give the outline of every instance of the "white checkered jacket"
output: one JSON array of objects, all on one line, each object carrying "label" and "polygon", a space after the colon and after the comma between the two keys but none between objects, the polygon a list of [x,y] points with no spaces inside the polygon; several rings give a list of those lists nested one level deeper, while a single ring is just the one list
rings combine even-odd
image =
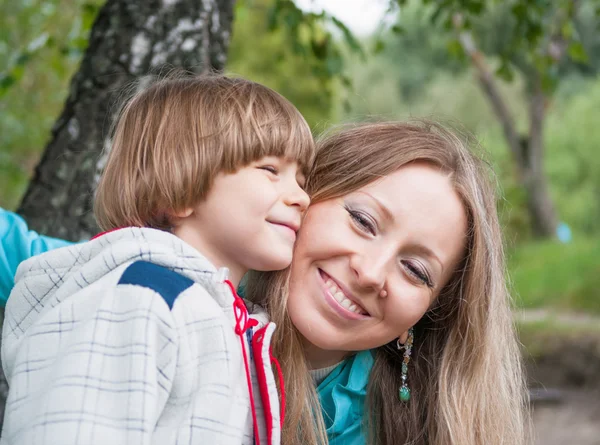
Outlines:
[{"label": "white checkered jacket", "polygon": [[35,257],[21,264],[17,272],[16,285],[7,302],[2,340],[2,364],[9,383],[9,394],[0,444],[54,445],[197,444],[280,444],[280,407],[269,349],[274,324],[267,321],[264,312],[249,319],[242,301],[219,271],[193,248],[169,233],[151,229],[127,228],[105,234],[89,242],[60,249]]}]

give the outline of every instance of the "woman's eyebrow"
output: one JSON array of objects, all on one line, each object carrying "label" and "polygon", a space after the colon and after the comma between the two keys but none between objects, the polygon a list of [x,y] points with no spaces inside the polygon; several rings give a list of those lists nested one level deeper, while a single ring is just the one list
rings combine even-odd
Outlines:
[{"label": "woman's eyebrow", "polygon": [[440,265],[440,268],[443,275],[444,267],[442,262],[439,258],[435,253],[435,252],[428,247],[422,244],[418,244],[414,246],[414,250],[422,254],[423,255],[428,257],[436,262]]},{"label": "woman's eyebrow", "polygon": [[377,206],[381,211],[386,219],[390,220],[388,221],[394,222],[395,220],[394,214],[391,211],[382,201],[371,194],[370,193],[363,191],[358,192],[367,196],[372,200],[374,201]]}]

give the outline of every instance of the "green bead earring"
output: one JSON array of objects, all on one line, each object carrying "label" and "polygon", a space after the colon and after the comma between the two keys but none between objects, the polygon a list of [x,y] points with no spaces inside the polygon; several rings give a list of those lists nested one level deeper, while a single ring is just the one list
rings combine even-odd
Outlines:
[{"label": "green bead earring", "polygon": [[405,403],[410,400],[410,390],[406,384],[408,366],[410,359],[413,343],[414,337],[413,332],[413,328],[408,329],[408,336],[406,341],[404,344],[400,343],[400,339],[397,340],[397,349],[400,350],[404,349],[402,366],[402,370],[401,379],[402,383],[399,392],[399,400]]}]

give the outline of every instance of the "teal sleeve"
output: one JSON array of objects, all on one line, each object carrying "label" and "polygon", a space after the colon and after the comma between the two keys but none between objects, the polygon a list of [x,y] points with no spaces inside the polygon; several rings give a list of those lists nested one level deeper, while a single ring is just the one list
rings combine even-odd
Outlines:
[{"label": "teal sleeve", "polygon": [[4,307],[14,284],[14,278],[18,265],[23,261],[35,255],[57,248],[66,246],[73,243],[67,241],[39,235],[39,234],[28,229],[26,222],[18,215],[0,208],[0,305]]}]

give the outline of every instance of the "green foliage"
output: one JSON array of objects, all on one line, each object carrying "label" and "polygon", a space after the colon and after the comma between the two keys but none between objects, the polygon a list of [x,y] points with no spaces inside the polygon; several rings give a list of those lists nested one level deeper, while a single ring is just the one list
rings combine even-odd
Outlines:
[{"label": "green foliage", "polygon": [[443,28],[460,32],[465,31],[472,33],[478,46],[486,55],[496,57],[501,61],[496,74],[503,79],[509,81],[514,77],[513,69],[517,69],[528,78],[534,74],[541,76],[543,85],[549,93],[556,88],[561,64],[568,63],[587,63],[588,57],[576,26],[581,10],[580,4],[584,3],[585,7],[593,2],[575,2],[568,0],[538,0],[534,1],[512,0],[463,1],[462,0],[437,2],[431,17],[433,23],[442,22]]},{"label": "green foliage", "polygon": [[[331,51],[337,51],[331,42],[332,36],[322,28],[320,23],[315,17],[308,25],[304,20],[304,12],[295,7],[294,3],[271,0],[249,0],[237,3],[232,39],[229,50],[227,72],[238,74],[269,86],[289,99],[302,113],[313,129],[329,120],[335,91],[335,86],[332,80],[333,75],[339,73],[341,57],[331,55]],[[310,49],[304,46],[310,44]],[[286,26],[281,25],[282,20]]]},{"label": "green foliage", "polygon": [[[419,31],[413,32],[411,23],[405,20],[405,33],[401,36],[393,36],[382,54],[372,57],[369,64],[354,61],[349,70],[354,80],[354,91],[349,97],[352,112],[346,113],[338,106],[339,120],[361,120],[370,115],[400,120],[412,116],[431,116],[448,121],[459,121],[477,136],[490,158],[500,182],[503,197],[498,204],[505,233],[510,245],[522,243],[531,238],[529,215],[527,211],[525,193],[516,176],[513,162],[496,119],[473,77],[473,73],[454,66],[456,62],[444,52],[443,40],[433,32],[427,40],[419,40]],[[589,234],[600,234],[600,186],[598,182],[600,177],[599,158],[596,154],[600,141],[600,128],[597,124],[600,113],[600,80],[571,75],[562,81],[554,102],[549,102],[545,133],[546,148],[545,167],[560,221],[567,222],[576,233]],[[511,84],[500,83],[502,96],[512,109],[519,132],[527,132],[527,107],[522,92],[525,80],[519,74]],[[394,44],[403,49],[394,54]]]},{"label": "green foliage", "polygon": [[[18,41],[16,48],[11,51],[2,51],[1,57],[5,60],[5,68],[0,74],[0,98],[8,92],[9,88],[22,79],[30,63],[40,57],[48,57],[46,50],[57,50],[60,55],[77,58],[82,55],[87,46],[87,37],[100,6],[98,2],[81,1],[77,4],[72,6],[71,10],[77,12],[70,27],[63,29],[58,27],[63,24],[61,15],[64,11],[57,0],[46,0],[44,1],[29,1],[19,6],[15,5],[1,4],[7,23],[5,31],[1,33],[0,47],[5,50],[10,47],[16,33],[10,32],[16,30],[10,26],[20,26],[22,21],[26,22],[34,33],[30,38],[29,42],[23,45],[23,41]],[[41,32],[37,27],[38,23],[45,30]],[[64,29],[70,29],[67,34]],[[19,35],[18,40],[24,38]]]},{"label": "green foliage", "polygon": [[30,174],[49,136],[49,131],[57,116],[68,93],[68,83],[77,66],[87,43],[87,35],[101,0],[62,2],[55,0],[29,0],[20,2],[6,1],[0,2],[0,102],[0,206],[8,208],[16,207]]},{"label": "green foliage", "polygon": [[577,237],[574,241],[568,244],[562,244],[557,241],[549,241],[524,244],[515,249],[509,257],[509,270],[517,297],[518,305],[524,308],[534,308],[545,307],[563,310],[596,312],[600,315],[600,238]]},{"label": "green foliage", "polygon": [[548,94],[552,93],[564,75],[574,69],[591,68],[588,49],[593,50],[593,38],[589,31],[590,26],[597,31],[599,22],[598,17],[588,11],[592,1],[577,2],[577,9],[572,1],[541,1],[532,6],[518,1],[496,3],[487,8],[486,12],[473,20],[471,30],[480,49],[489,56],[497,57],[500,61],[496,74],[504,80],[510,81],[514,76],[514,70],[519,71],[527,80],[539,75]]},{"label": "green foliage", "polygon": [[560,96],[554,104],[549,116],[545,135],[547,149],[546,168],[560,218],[568,223],[577,231],[589,234],[600,232],[600,158],[597,153],[600,142],[600,128],[598,121],[600,114],[600,79],[584,81],[580,88],[580,93],[572,96]]},{"label": "green foliage", "polygon": [[327,96],[330,101],[332,97],[337,82],[349,87],[351,82],[345,71],[344,47],[350,52],[364,57],[364,51],[358,40],[342,21],[323,10],[319,13],[302,11],[292,0],[246,0],[247,5],[259,4],[267,7],[267,21],[269,30],[281,33],[284,44],[283,50],[288,50],[286,57],[302,56],[304,64],[310,69],[311,77],[320,81],[321,93]]}]

